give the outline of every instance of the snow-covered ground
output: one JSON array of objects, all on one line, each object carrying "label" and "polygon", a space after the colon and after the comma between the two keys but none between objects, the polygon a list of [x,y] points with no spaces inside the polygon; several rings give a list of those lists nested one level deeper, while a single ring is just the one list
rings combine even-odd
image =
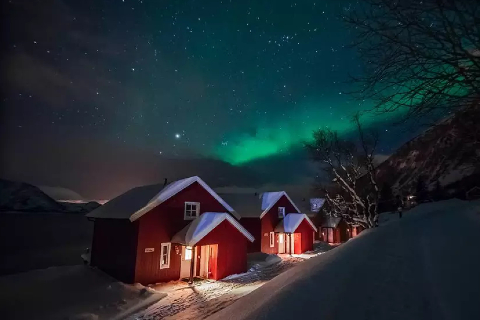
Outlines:
[{"label": "snow-covered ground", "polygon": [[260,288],[213,315],[210,320],[270,319],[274,320],[289,319],[387,319],[391,320],[418,319],[478,319],[480,314],[480,201],[468,202],[455,199],[446,201],[422,204],[406,212],[400,221],[395,215],[386,216],[381,227],[365,231],[336,249],[309,260],[283,273]]},{"label": "snow-covered ground", "polygon": [[159,293],[139,285],[131,286],[116,281],[102,272],[83,265],[54,267],[0,277],[0,319],[74,320],[89,320],[112,319],[116,316],[120,318],[136,312],[166,296],[164,293]]},{"label": "snow-covered ground", "polygon": [[196,282],[194,286],[190,286],[184,282],[172,282],[165,284],[161,284],[153,287],[156,291],[165,292],[168,296],[145,310],[137,314],[130,317],[129,320],[140,319],[144,320],[169,319],[179,319],[183,320],[192,319],[204,319],[231,304],[238,299],[263,285],[273,278],[285,271],[310,258],[316,256],[329,250],[334,247],[324,243],[316,243],[314,251],[300,255],[270,255],[260,254],[256,256],[261,261],[253,261],[252,265],[248,272],[237,275],[233,275],[219,281],[209,281],[207,280]]}]

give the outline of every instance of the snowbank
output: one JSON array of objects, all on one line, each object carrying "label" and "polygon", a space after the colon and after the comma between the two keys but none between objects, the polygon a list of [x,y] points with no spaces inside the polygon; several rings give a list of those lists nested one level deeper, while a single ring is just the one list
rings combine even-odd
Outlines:
[{"label": "snowbank", "polygon": [[166,296],[166,294],[156,292],[140,285],[126,285],[113,279],[98,270],[83,266],[70,266],[66,267],[55,267],[7,276],[0,277],[0,313],[4,319],[11,319],[86,320],[112,319],[116,316],[125,316],[149,305]]},{"label": "snowbank", "polygon": [[209,320],[302,319],[389,319],[393,320],[414,319],[475,319],[480,313],[480,272],[480,251],[478,247],[480,235],[479,203],[454,200],[423,204],[404,215],[405,219],[372,229],[332,250],[306,261],[276,277],[258,289],[238,300],[230,306],[214,314]]}]

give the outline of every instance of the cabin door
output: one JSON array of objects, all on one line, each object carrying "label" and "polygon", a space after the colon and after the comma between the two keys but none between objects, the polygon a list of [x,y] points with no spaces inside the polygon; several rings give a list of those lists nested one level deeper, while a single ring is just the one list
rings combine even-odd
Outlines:
[{"label": "cabin door", "polygon": [[206,246],[202,246],[199,248],[200,252],[200,277],[207,279],[208,277],[209,256],[209,247],[207,244]]},{"label": "cabin door", "polygon": [[285,234],[283,233],[278,233],[278,253],[285,253]]},{"label": "cabin door", "polygon": [[301,246],[301,234],[299,233],[294,233],[292,235],[294,239],[294,244],[292,244],[292,245],[294,249],[294,253],[298,254],[302,253]]},{"label": "cabin door", "polygon": [[216,279],[217,277],[217,263],[218,249],[218,245],[209,245],[209,250],[208,275],[208,279]]},{"label": "cabin door", "polygon": [[290,233],[291,234],[285,234],[285,253],[289,254],[293,254],[294,252],[295,239],[294,234]]},{"label": "cabin door", "polygon": [[[190,267],[193,260],[194,262],[192,255],[192,247],[190,247],[182,246],[181,266],[180,271],[180,279],[186,278],[190,277]],[[194,277],[196,274],[196,267],[194,270]]]}]

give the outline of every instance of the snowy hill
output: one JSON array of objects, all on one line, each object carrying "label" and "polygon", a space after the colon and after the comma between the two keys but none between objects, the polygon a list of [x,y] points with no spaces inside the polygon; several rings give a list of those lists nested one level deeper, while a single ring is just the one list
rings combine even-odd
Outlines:
[{"label": "snowy hill", "polygon": [[480,201],[470,202],[453,199],[445,201],[422,204],[405,214],[404,218],[364,232],[336,248],[309,260],[283,273],[251,293],[241,298],[228,307],[214,314],[209,320],[248,320],[319,319],[358,319],[362,320],[377,319],[402,320],[407,319],[455,319],[462,320],[477,319],[480,312],[480,272],[480,252],[477,247],[480,242]]},{"label": "snowy hill", "polygon": [[64,207],[48,196],[38,188],[29,184],[21,182],[15,182],[1,179],[0,182],[0,211],[25,211],[48,212],[60,212],[64,210]]},{"label": "snowy hill", "polygon": [[378,166],[380,183],[386,182],[391,185],[394,190],[400,190],[404,193],[411,193],[415,190],[417,181],[422,175],[428,188],[433,189],[437,180],[451,195],[464,196],[466,190],[474,186],[479,175],[475,173],[472,164],[475,155],[480,156],[480,145],[474,143],[465,131],[474,126],[480,120],[479,111],[466,113],[459,113],[448,118],[402,146],[385,161]]},{"label": "snowy hill", "polygon": [[60,187],[42,186],[38,186],[38,188],[50,197],[58,201],[61,200],[76,200],[80,201],[85,199],[81,196],[81,195],[71,189]]},{"label": "snowy hill", "polygon": [[87,213],[101,205],[94,201],[83,203],[79,203],[57,202],[37,187],[26,183],[0,179],[0,212],[14,211],[23,212],[54,212],[77,213]]}]

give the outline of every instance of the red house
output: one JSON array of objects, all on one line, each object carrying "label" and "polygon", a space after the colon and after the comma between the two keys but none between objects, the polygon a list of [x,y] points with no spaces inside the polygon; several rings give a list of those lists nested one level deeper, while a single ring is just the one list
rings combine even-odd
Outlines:
[{"label": "red house", "polygon": [[323,219],[320,230],[321,238],[324,242],[331,243],[339,243],[344,242],[354,237],[361,232],[361,226],[350,226],[340,217],[325,216]]},{"label": "red house", "polygon": [[240,217],[232,208],[202,180],[196,176],[173,182],[167,185],[161,184],[138,187],[128,191],[88,214],[88,218],[94,221],[94,231],[91,254],[91,264],[124,282],[148,284],[169,281],[194,276],[218,280],[229,275],[245,272],[247,268],[247,243],[254,241],[253,236],[236,220]]},{"label": "red house", "polygon": [[[256,240],[248,246],[248,253],[258,252],[262,252],[270,254],[287,253],[301,253],[312,249],[314,233],[316,229],[314,225],[308,217],[304,214],[299,214],[301,212],[285,191],[267,192],[260,194],[221,194],[222,198],[232,205],[236,212],[241,216],[240,223],[254,236]],[[285,219],[290,213],[296,213],[297,221],[300,223],[293,232],[290,228],[282,229]],[[298,219],[301,215],[302,219]],[[305,219],[306,223],[302,223]]]}]

